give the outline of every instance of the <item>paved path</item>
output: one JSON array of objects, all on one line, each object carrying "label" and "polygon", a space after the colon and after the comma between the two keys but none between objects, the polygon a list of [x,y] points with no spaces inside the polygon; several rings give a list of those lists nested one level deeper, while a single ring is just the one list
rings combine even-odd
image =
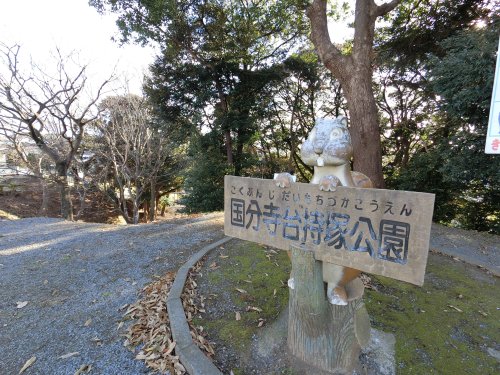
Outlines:
[{"label": "paved path", "polygon": [[[38,357],[36,361],[24,374],[62,375],[73,374],[84,364],[92,365],[92,374],[144,374],[148,372],[142,361],[134,360],[133,354],[123,347],[122,333],[126,327],[118,328],[123,312],[119,310],[123,305],[137,301],[137,292],[156,276],[171,270],[177,270],[194,253],[207,244],[223,237],[222,225],[223,221],[221,213],[194,218],[136,226],[113,226],[109,225],[67,222],[56,219],[39,218],[0,222],[0,374],[17,374],[25,362],[33,356]],[[74,352],[80,353],[76,356],[61,360],[60,356]],[[28,301],[27,306],[17,309],[16,303]]]},{"label": "paved path", "polygon": [[439,252],[454,257],[456,257],[468,263],[480,266],[487,269],[495,275],[500,277],[500,236],[481,232],[451,228],[437,224],[432,225],[430,244],[430,250]]}]

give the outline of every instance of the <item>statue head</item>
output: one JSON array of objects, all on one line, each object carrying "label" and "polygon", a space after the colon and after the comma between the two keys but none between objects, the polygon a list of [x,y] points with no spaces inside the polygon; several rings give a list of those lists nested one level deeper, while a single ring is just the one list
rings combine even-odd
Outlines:
[{"label": "statue head", "polygon": [[317,119],[315,125],[309,134],[308,138],[304,142],[301,147],[301,158],[308,166],[337,166],[345,164],[349,162],[352,156],[352,148],[350,135],[347,126],[347,119],[344,117],[339,117],[332,119]]}]

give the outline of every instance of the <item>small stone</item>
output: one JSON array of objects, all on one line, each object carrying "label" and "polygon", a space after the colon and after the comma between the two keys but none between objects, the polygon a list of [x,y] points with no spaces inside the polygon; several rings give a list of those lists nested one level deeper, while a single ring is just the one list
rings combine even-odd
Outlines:
[{"label": "small stone", "polygon": [[500,351],[496,350],[492,348],[487,348],[487,351],[489,355],[493,357],[499,362],[500,362]]}]

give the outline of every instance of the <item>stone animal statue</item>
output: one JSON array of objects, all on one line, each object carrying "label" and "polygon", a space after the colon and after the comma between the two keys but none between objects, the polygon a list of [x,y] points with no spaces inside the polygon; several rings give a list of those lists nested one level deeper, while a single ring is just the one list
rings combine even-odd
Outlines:
[{"label": "stone animal statue", "polygon": [[[319,185],[319,189],[325,191],[335,191],[337,186],[343,186],[367,188],[373,187],[372,183],[368,177],[361,173],[351,171],[350,162],[353,151],[349,132],[347,128],[347,120],[344,116],[333,119],[317,119],[314,127],[301,147],[301,159],[308,165],[314,167],[314,174],[310,183]],[[363,295],[364,288],[362,282],[358,277],[361,271],[354,269],[323,262],[323,279],[327,284],[327,298],[331,304],[344,305],[349,301],[359,298]],[[287,173],[280,173],[275,178],[277,187],[289,187],[292,182],[291,176]]]}]

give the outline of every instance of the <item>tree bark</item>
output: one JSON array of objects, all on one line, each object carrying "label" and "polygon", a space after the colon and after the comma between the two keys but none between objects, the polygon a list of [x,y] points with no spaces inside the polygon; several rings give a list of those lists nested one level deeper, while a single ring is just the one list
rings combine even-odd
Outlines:
[{"label": "tree bark", "polygon": [[48,189],[48,185],[46,181],[41,176],[40,181],[40,185],[42,192],[42,201],[39,213],[42,217],[47,215],[48,207],[49,194]]},{"label": "tree bark", "polygon": [[349,84],[344,86],[344,91],[348,105],[351,123],[351,135],[353,150],[353,170],[363,173],[370,177],[375,187],[380,188],[384,188],[385,184],[383,179],[382,164],[382,150],[378,118],[378,112],[372,88],[372,80],[371,69],[365,71],[365,72],[358,70],[350,80]]},{"label": "tree bark", "polygon": [[395,0],[378,6],[373,0],[356,0],[354,25],[355,31],[352,51],[351,55],[345,55],[331,42],[328,31],[328,26],[326,0],[314,0],[307,9],[307,15],[311,22],[311,38],[321,60],[324,64],[339,81],[345,91],[351,122],[351,132],[353,147],[354,169],[366,174],[372,181],[375,187],[380,188],[384,187],[382,168],[381,146],[379,130],[378,113],[372,89],[372,76],[373,72],[371,63],[375,24],[376,18],[386,14],[396,7],[402,0]]},{"label": "tree bark", "polygon": [[292,247],[292,270],[291,277],[294,281],[294,287],[290,291],[289,304],[288,347],[290,352],[298,361],[304,371],[308,374],[352,374],[359,366],[359,356],[362,347],[368,344],[370,327],[368,315],[361,299],[351,302],[346,306],[331,305],[327,300],[322,274],[322,264],[314,259],[313,252],[297,247]]},{"label": "tree bark", "polygon": [[66,161],[56,162],[56,169],[58,176],[58,182],[60,194],[61,208],[61,215],[64,219],[68,220],[73,221],[73,211],[72,202],[70,194],[70,189],[68,185],[68,181],[67,174],[68,166]]},{"label": "tree bark", "polygon": [[134,199],[133,204],[133,224],[138,224],[139,222],[139,206],[138,202]]},{"label": "tree bark", "polygon": [[149,220],[152,222],[156,220],[157,201],[156,196],[156,185],[154,181],[151,181],[150,188],[150,195],[149,216]]}]

